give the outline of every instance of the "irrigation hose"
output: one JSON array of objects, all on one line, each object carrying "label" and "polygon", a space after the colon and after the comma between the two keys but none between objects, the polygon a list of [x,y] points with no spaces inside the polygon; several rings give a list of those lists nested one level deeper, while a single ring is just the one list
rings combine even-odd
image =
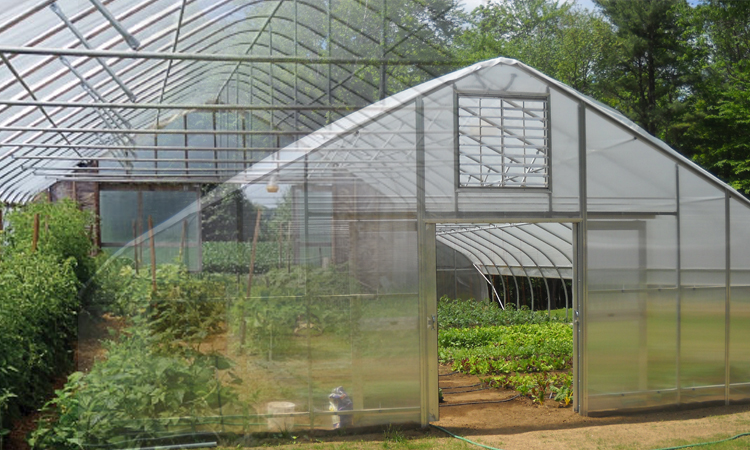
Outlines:
[{"label": "irrigation hose", "polygon": [[520,397],[522,396],[520,394],[516,395],[516,396],[501,400],[494,401],[472,402],[459,403],[443,404],[439,407],[458,406],[468,405],[485,404],[489,404],[502,403],[510,401]]},{"label": "irrigation hose", "polygon": [[[445,392],[442,394],[446,395],[463,393],[480,391],[490,389],[489,387],[485,387],[483,388],[470,390],[458,391]],[[441,388],[444,389],[446,388]]]},{"label": "irrigation hose", "polygon": [[710,445],[726,442],[740,438],[746,436],[750,436],[750,432],[746,433],[742,433],[726,439],[708,442],[698,443],[672,447],[656,449],[654,450],[675,450],[694,447]]},{"label": "irrigation hose", "polygon": [[442,387],[439,387],[444,390],[453,389],[464,388],[480,386],[484,385],[484,383],[478,383],[476,384],[460,386],[456,386]]},{"label": "irrigation hose", "polygon": [[455,434],[442,427],[433,424],[429,424],[433,427],[448,434],[453,437],[471,444],[477,446],[490,450],[503,450],[497,448],[478,443],[465,438],[461,436]]}]

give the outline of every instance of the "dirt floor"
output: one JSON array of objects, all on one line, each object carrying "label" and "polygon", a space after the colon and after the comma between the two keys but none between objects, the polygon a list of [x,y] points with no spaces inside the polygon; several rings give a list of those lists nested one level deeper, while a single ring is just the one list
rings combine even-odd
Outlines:
[{"label": "dirt floor", "polygon": [[[480,383],[478,377],[464,374],[454,374],[440,377],[439,384],[443,391],[446,402],[440,405],[440,420],[433,423],[454,433],[491,446],[501,447],[506,450],[519,449],[591,449],[614,448],[659,448],[680,439],[696,442],[712,440],[721,435],[729,435],[750,431],[750,405],[738,405],[629,414],[605,417],[584,417],[577,414],[570,407],[562,408],[552,400],[547,400],[543,406],[533,404],[530,399],[522,397],[499,403],[450,406],[459,403],[485,402],[513,398],[516,392],[496,389],[468,392],[481,386],[458,389],[445,389],[457,386],[468,386]],[[440,374],[450,373],[449,367],[441,367]]]}]

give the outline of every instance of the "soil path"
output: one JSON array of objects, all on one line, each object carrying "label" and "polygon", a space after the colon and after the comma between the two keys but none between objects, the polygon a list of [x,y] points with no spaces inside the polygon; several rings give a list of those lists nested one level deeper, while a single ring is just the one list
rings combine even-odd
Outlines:
[{"label": "soil path", "polygon": [[[461,374],[454,374],[439,377],[446,402],[440,406],[440,420],[434,423],[456,434],[481,443],[506,450],[525,449],[601,449],[615,448],[650,449],[667,446],[679,439],[694,442],[714,440],[743,432],[750,432],[750,405],[739,405],[666,411],[599,417],[582,417],[569,408],[562,408],[550,399],[541,406],[524,397],[516,398],[506,402],[451,406],[459,403],[492,401],[511,398],[515,395],[514,391],[493,389],[471,392],[464,392],[481,386],[458,389],[450,389],[456,386],[468,386],[480,383],[479,377]],[[450,373],[448,368],[441,367],[440,374]],[[750,438],[747,442],[750,449]]]}]

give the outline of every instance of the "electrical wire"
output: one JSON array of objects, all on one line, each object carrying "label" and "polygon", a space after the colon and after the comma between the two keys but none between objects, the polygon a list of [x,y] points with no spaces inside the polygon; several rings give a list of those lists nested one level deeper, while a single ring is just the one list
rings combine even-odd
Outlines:
[{"label": "electrical wire", "polygon": [[478,443],[465,438],[455,434],[442,427],[433,424],[429,424],[433,427],[448,434],[453,437],[471,444],[490,450],[503,450],[498,448],[497,448]]},{"label": "electrical wire", "polygon": [[700,443],[690,444],[678,446],[656,449],[654,450],[675,450],[687,448],[717,444],[734,440],[746,436],[750,436],[750,432],[742,433],[729,438],[724,439],[720,440]]},{"label": "electrical wire", "polygon": [[485,404],[491,404],[507,402],[515,399],[521,397],[520,393],[519,395],[502,400],[493,401],[471,402],[459,403],[443,404],[439,407],[458,406],[468,405]]}]

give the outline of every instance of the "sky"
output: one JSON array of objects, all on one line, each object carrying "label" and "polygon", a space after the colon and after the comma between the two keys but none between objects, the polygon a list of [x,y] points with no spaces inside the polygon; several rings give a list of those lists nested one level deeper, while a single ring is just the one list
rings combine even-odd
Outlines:
[{"label": "sky", "polygon": [[[463,0],[464,8],[468,13],[476,7],[486,2],[486,0]],[[576,3],[588,9],[593,9],[593,0],[565,0]]]}]

